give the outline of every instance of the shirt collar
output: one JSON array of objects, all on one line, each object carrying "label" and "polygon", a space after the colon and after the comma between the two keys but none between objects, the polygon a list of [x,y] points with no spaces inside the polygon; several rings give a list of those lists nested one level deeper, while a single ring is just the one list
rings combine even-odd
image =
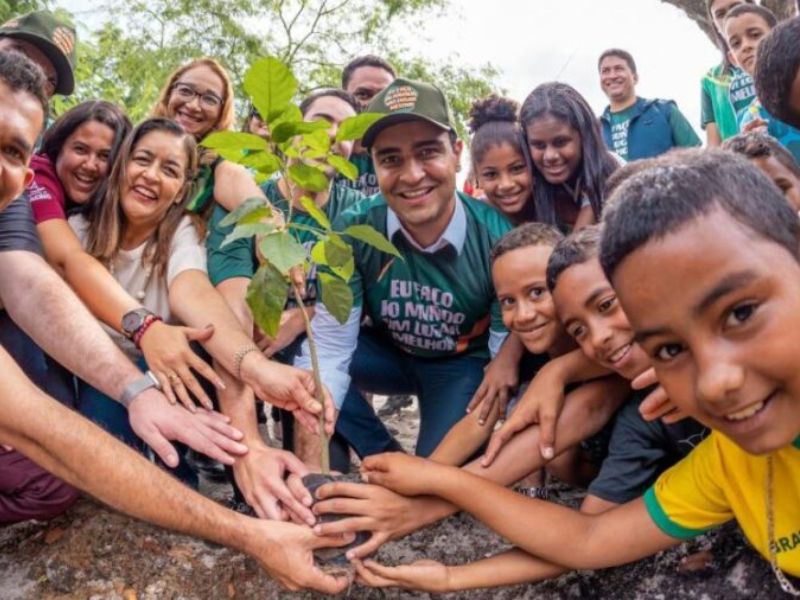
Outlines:
[{"label": "shirt collar", "polygon": [[387,206],[387,236],[391,241],[399,230],[410,245],[421,252],[431,254],[435,253],[449,245],[455,249],[459,255],[462,250],[465,242],[467,230],[467,217],[461,199],[456,195],[455,209],[450,221],[441,236],[432,244],[426,247],[420,246],[403,226],[398,216],[391,208]]}]

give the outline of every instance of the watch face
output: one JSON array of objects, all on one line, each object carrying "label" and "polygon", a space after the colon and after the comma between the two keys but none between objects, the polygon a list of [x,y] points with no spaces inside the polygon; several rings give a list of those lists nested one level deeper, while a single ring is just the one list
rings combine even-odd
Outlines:
[{"label": "watch face", "polygon": [[140,328],[144,320],[149,313],[142,309],[137,309],[124,314],[122,321],[122,329],[126,334],[131,335],[138,329]]}]

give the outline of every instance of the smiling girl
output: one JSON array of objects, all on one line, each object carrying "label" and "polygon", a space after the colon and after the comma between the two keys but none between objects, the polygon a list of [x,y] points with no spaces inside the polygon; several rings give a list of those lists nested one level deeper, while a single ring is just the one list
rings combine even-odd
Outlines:
[{"label": "smiling girl", "polygon": [[606,179],[619,165],[619,161],[608,150],[603,141],[598,121],[584,98],[568,84],[553,82],[543,84],[534,89],[524,102],[520,112],[520,120],[533,167],[533,177],[536,181],[533,196],[537,220],[555,225],[564,230],[579,229],[598,220],[602,209]]},{"label": "smiling girl", "polygon": [[494,95],[474,102],[470,112],[470,129],[473,134],[470,145],[473,167],[478,186],[485,193],[487,200],[516,225],[534,219],[532,196],[533,182],[524,154],[522,129],[518,121],[518,104],[512,100]]}]

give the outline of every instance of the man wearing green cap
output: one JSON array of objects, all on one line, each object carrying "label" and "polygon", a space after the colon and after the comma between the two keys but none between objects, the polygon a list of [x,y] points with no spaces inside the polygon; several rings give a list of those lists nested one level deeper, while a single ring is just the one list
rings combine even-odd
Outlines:
[{"label": "man wearing green cap", "polygon": [[25,55],[41,67],[45,74],[47,82],[45,88],[47,95],[52,97],[54,94],[69,95],[74,91],[74,70],[76,54],[76,36],[75,29],[67,23],[60,20],[48,11],[42,10],[15,17],[0,26],[0,51],[15,50]]},{"label": "man wearing green cap", "polygon": [[[512,227],[497,210],[456,191],[456,178],[462,146],[455,133],[445,97],[436,86],[400,78],[394,81],[375,97],[366,110],[385,115],[366,131],[362,143],[371,151],[381,192],[340,215],[337,228],[366,224],[389,237],[401,254],[401,259],[354,240],[355,273],[351,281],[355,304],[347,324],[341,325],[320,305],[312,322],[320,358],[322,376],[340,410],[336,431],[362,456],[397,448],[394,440],[358,391],[389,394],[414,393],[419,397],[421,424],[416,453],[428,456],[451,427],[463,416],[467,405],[483,380],[486,363],[503,347],[503,351],[487,372],[488,384],[496,393],[508,394],[508,386],[500,384],[511,370],[515,374],[520,350],[504,342],[506,336],[492,284],[489,257],[491,246]],[[309,367],[308,349],[306,344],[295,365]],[[359,329],[362,313],[368,316],[373,326]]]}]

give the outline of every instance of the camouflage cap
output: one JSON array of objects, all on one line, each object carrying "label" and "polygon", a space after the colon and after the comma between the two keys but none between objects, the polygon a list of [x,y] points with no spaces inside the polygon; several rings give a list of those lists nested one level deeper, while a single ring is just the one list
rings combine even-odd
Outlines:
[{"label": "camouflage cap", "polygon": [[362,138],[362,144],[368,148],[372,145],[378,133],[387,127],[400,123],[415,120],[422,120],[433,124],[446,131],[453,131],[452,119],[447,101],[442,91],[434,85],[408,79],[398,78],[372,99],[366,111],[385,115],[370,126]]},{"label": "camouflage cap", "polygon": [[8,37],[28,41],[42,51],[52,64],[57,74],[55,93],[69,95],[74,91],[74,68],[76,60],[76,30],[69,24],[60,20],[51,12],[42,10],[15,17],[0,26],[0,37]]}]

